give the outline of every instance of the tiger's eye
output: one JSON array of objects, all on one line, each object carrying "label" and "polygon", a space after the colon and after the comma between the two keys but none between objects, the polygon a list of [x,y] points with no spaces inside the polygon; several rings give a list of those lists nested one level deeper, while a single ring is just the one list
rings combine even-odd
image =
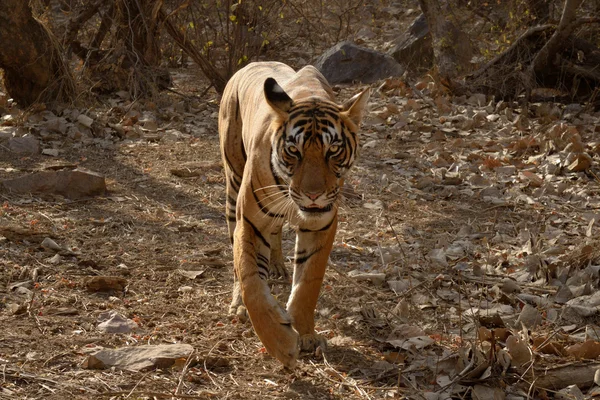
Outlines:
[{"label": "tiger's eye", "polygon": [[331,145],[329,148],[329,152],[333,153],[337,152],[340,148],[340,146],[336,145]]},{"label": "tiger's eye", "polygon": [[292,146],[288,146],[287,149],[290,153],[298,153],[299,150],[298,149],[296,146],[290,145]]}]

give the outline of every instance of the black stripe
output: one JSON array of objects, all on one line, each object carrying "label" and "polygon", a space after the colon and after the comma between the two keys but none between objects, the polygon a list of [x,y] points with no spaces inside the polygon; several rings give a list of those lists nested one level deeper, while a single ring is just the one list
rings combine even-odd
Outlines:
[{"label": "black stripe", "polygon": [[247,155],[245,149],[245,147],[243,141],[239,142],[241,143],[241,151],[244,162],[244,165],[247,159]]},{"label": "black stripe", "polygon": [[267,264],[268,266],[269,262],[268,258],[261,254],[258,254],[257,258],[262,261],[266,264]]},{"label": "black stripe", "polygon": [[331,218],[333,219],[325,226],[324,227],[317,230],[313,230],[301,228],[298,230],[301,232],[318,232],[325,231],[329,229],[333,223],[335,218]]},{"label": "black stripe", "polygon": [[244,221],[249,224],[252,228],[256,237],[258,237],[263,243],[266,247],[270,249],[270,245],[269,243],[264,237],[261,233],[254,225],[249,219],[244,216]]},{"label": "black stripe", "polygon": [[265,265],[259,262],[258,261],[257,266],[259,271],[258,272],[261,278],[266,280],[268,278],[269,274],[269,270],[268,266]]},{"label": "black stripe", "polygon": [[[270,168],[273,179],[275,180],[278,185],[283,185],[287,186],[287,185],[279,175],[274,171],[273,166],[274,168],[272,161],[270,164]],[[277,151],[272,148],[271,151],[270,159],[272,160],[273,159],[272,154],[273,156],[273,151]],[[279,161],[280,160],[279,157],[277,157],[275,158]]]},{"label": "black stripe", "polygon": [[230,222],[235,222],[237,221],[236,218],[235,214],[230,214],[232,215],[227,215],[227,220]]},{"label": "black stripe", "polygon": [[241,182],[239,181],[234,173],[232,173],[229,178],[229,184],[233,187],[236,192],[240,192],[239,191],[241,185]]},{"label": "black stripe", "polygon": [[[272,218],[280,218],[284,217],[284,215],[271,212],[267,206],[263,206],[255,190],[253,185],[251,184],[252,193],[254,198],[256,202],[259,207],[259,211],[268,216]],[[279,200],[274,200],[277,201]]]},{"label": "black stripe", "polygon": [[323,247],[319,247],[309,254],[303,257],[297,258],[295,260],[295,264],[298,265],[303,264],[314,255],[323,249],[321,248]]}]

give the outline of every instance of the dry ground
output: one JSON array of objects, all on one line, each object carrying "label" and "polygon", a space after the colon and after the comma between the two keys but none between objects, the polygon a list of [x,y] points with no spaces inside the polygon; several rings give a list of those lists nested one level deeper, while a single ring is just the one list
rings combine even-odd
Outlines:
[{"label": "dry ground", "polygon": [[[372,113],[364,128],[362,155],[348,182],[349,195],[341,214],[341,222],[316,314],[317,328],[331,340],[325,356],[303,355],[295,372],[285,370],[263,350],[250,325],[226,316],[231,295],[232,257],[224,216],[224,184],[219,155],[216,121],[217,97],[210,93],[203,100],[185,100],[173,94],[153,103],[120,103],[122,114],[106,106],[87,112],[122,121],[132,108],[155,115],[160,129],[155,133],[144,132],[141,138],[121,139],[109,131],[71,138],[53,134],[42,146],[60,148],[58,158],[39,155],[20,156],[0,146],[0,178],[16,176],[54,165],[75,164],[106,175],[109,193],[100,197],[74,201],[55,196],[1,194],[0,279],[0,398],[33,399],[170,398],[176,392],[176,398],[259,399],[425,398],[424,393],[438,390],[450,381],[439,380],[435,365],[475,338],[476,319],[466,317],[465,304],[474,308],[509,303],[516,317],[523,302],[504,298],[491,287],[502,278],[526,268],[517,256],[524,230],[542,232],[554,213],[580,213],[591,208],[578,204],[557,209],[538,199],[530,203],[511,196],[499,204],[479,194],[481,189],[466,178],[452,182],[435,174],[438,169],[463,160],[482,166],[468,156],[482,151],[464,142],[488,143],[529,134],[509,131],[500,138],[499,125],[484,125],[470,130],[472,136],[461,136],[458,130],[439,133],[440,114],[416,95],[417,106],[376,93]],[[91,349],[180,342],[191,344],[196,352],[190,365],[142,372],[84,369],[82,365]],[[98,315],[112,309],[138,322],[141,330],[128,334],[103,334],[96,330]],[[389,340],[401,326],[422,328],[433,344],[396,349]],[[125,277],[128,287],[122,292],[102,293],[86,291],[85,280],[96,275]],[[559,223],[566,233],[557,242],[570,250],[584,235],[587,222],[567,219]],[[468,231],[470,246],[461,255],[441,260],[435,249],[447,249]],[[53,259],[56,253],[39,245],[46,236],[72,251]],[[569,175],[573,185],[592,190],[593,176]],[[284,302],[290,287],[286,282],[273,282],[273,292]],[[32,296],[22,297],[11,285],[29,280]],[[381,120],[380,108],[395,101],[400,110]],[[283,241],[289,257],[293,243],[293,232],[287,232]],[[478,381],[504,388],[496,375]],[[204,273],[192,280],[178,271],[200,270]],[[407,286],[393,291],[388,281],[407,282]],[[184,135],[167,137],[165,129],[179,129]],[[525,181],[522,192],[529,196],[536,189]],[[498,156],[502,165],[522,165]],[[490,185],[505,184],[496,173]],[[399,116],[402,110],[408,110],[408,125]],[[342,99],[359,88],[342,89]],[[516,171],[511,186],[523,183]],[[27,126],[34,123],[26,116],[18,123]],[[518,159],[543,152],[538,147]],[[25,306],[15,314],[13,304]],[[194,172],[184,178],[181,169]],[[365,273],[377,274],[363,280]]]}]

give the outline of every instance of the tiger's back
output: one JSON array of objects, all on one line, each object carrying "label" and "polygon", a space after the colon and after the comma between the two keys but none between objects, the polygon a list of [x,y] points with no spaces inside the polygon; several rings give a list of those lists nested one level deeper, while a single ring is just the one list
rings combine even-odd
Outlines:
[{"label": "tiger's back", "polygon": [[[342,106],[335,104],[333,93],[323,76],[311,65],[297,72],[282,63],[252,63],[236,73],[228,83],[223,95],[219,117],[220,142],[226,177],[226,216],[234,253],[235,276],[233,297],[230,312],[241,316],[248,313],[257,334],[269,352],[290,368],[297,358],[298,348],[309,350],[324,344],[324,339],[314,332],[314,310],[337,226],[337,210],[339,193],[346,173],[354,161],[358,144],[357,129],[368,98],[366,90]],[[266,281],[269,275],[287,276],[281,252],[281,226],[288,221],[297,231],[293,284],[286,311],[271,295]]]}]

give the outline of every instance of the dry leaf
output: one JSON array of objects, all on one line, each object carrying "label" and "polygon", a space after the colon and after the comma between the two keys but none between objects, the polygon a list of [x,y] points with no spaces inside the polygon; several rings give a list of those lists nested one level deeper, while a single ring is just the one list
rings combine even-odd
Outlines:
[{"label": "dry leaf", "polygon": [[578,359],[597,359],[600,355],[600,342],[592,340],[588,340],[588,341],[570,346],[565,349],[567,354]]},{"label": "dry leaf", "polygon": [[521,366],[526,363],[532,360],[533,355],[528,345],[513,335],[508,337],[506,341],[506,346],[512,359],[513,365],[517,366]]}]

